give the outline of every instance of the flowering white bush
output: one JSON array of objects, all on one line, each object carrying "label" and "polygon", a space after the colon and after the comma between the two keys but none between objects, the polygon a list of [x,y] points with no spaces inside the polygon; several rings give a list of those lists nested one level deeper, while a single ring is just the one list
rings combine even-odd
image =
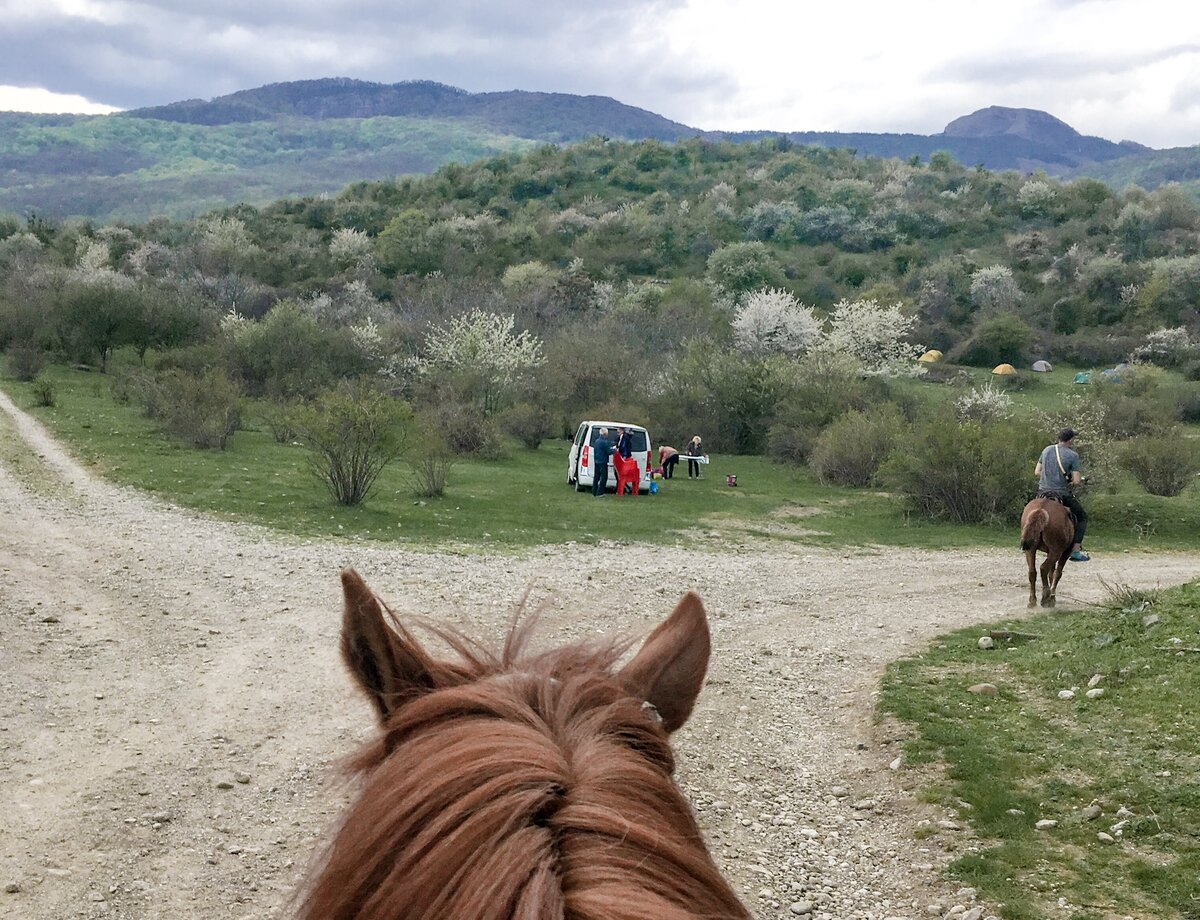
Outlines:
[{"label": "flowering white bush", "polygon": [[574,207],[569,207],[550,216],[547,220],[550,227],[556,232],[564,236],[572,237],[586,231],[595,223],[595,219]]},{"label": "flowering white bush", "polygon": [[90,240],[81,248],[73,274],[75,280],[88,284],[104,285],[111,287],[126,287],[132,285],[132,279],[120,274],[110,267],[111,254],[108,244],[99,240]]},{"label": "flowering white bush", "polygon": [[1012,397],[997,389],[990,381],[981,388],[975,387],[955,400],[955,410],[960,420],[973,420],[986,423],[1006,419],[1012,415]]},{"label": "flowering white bush", "polygon": [[170,249],[163,245],[156,242],[145,242],[138,245],[127,257],[126,263],[128,267],[128,271],[135,277],[141,278],[151,276],[157,277],[165,274],[173,268],[175,264],[174,255]]},{"label": "flowering white bush", "polygon": [[509,266],[504,272],[501,279],[501,285],[508,295],[518,297],[531,297],[548,294],[558,280],[558,271],[542,262],[534,260],[516,265]]},{"label": "flowering white bush", "polygon": [[329,245],[330,256],[338,264],[343,267],[362,266],[370,263],[373,259],[373,244],[369,236],[365,232],[352,228],[340,228],[333,233]]},{"label": "flowering white bush", "polygon": [[776,289],[761,289],[745,296],[732,322],[735,342],[738,348],[752,354],[778,354],[799,355],[805,352],[821,339],[823,325],[814,315],[812,308],[801,303],[787,291]]},{"label": "flowering white bush", "polygon": [[434,327],[429,333],[426,344],[426,361],[428,367],[449,372],[460,380],[464,389],[480,401],[483,411],[487,414],[492,413],[509,390],[545,361],[541,340],[527,331],[514,333],[515,317],[490,313],[477,308],[469,313],[454,318],[446,325]]},{"label": "flowering white bush", "polygon": [[1028,214],[1040,214],[1045,212],[1057,197],[1057,187],[1042,179],[1033,178],[1026,181],[1018,191],[1017,199],[1022,211]]},{"label": "flowering white bush", "polygon": [[1022,295],[1009,267],[1001,265],[994,265],[979,269],[972,274],[970,288],[971,297],[976,306],[982,309],[1010,310],[1020,302]]},{"label": "flowering white bush", "polygon": [[1132,354],[1132,359],[1167,366],[1172,366],[1179,363],[1193,347],[1193,343],[1186,327],[1165,328],[1157,330],[1148,334],[1145,343],[1135,349]]},{"label": "flowering white bush", "polygon": [[368,316],[362,322],[348,327],[348,331],[355,348],[367,359],[374,362],[381,362],[385,356],[382,336],[376,323]]},{"label": "flowering white bush", "polygon": [[232,307],[220,317],[219,326],[221,332],[236,340],[247,332],[251,326],[249,319]]},{"label": "flowering white bush", "polygon": [[826,341],[830,348],[847,353],[861,362],[867,373],[893,375],[913,371],[913,361],[923,352],[923,347],[907,340],[915,319],[903,314],[900,303],[883,306],[873,299],[859,301],[843,300],[836,305],[830,317],[830,327]]}]

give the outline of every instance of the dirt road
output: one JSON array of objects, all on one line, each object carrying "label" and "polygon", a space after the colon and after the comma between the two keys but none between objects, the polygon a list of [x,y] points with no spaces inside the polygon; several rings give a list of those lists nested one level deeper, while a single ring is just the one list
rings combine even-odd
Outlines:
[{"label": "dirt road", "polygon": [[[686,589],[699,589],[711,613],[715,648],[711,677],[692,722],[677,735],[681,785],[696,807],[717,859],[757,915],[853,918],[924,917],[929,902],[951,905],[964,899],[939,879],[940,866],[972,843],[962,830],[915,841],[911,829],[924,813],[888,766],[896,749],[872,724],[872,691],[883,666],[948,628],[1023,611],[1026,587],[1018,553],[993,551],[946,555],[904,550],[829,551],[767,541],[729,551],[631,546],[552,546],[508,556],[425,553],[371,543],[301,541],[183,511],[94,479],[51,441],[42,429],[0,394],[0,419],[20,433],[58,485],[34,491],[11,468],[0,468],[0,913],[13,918],[154,918],[219,920],[279,917],[318,840],[345,801],[335,763],[373,728],[367,705],[353,694],[336,658],[340,567],[353,564],[396,609],[430,615],[479,636],[498,636],[522,591],[554,601],[538,633],[547,644],[598,632],[646,632]],[[1098,576],[1136,584],[1173,584],[1197,575],[1200,558],[1125,554],[1068,573],[1064,602],[1098,597]]]}]

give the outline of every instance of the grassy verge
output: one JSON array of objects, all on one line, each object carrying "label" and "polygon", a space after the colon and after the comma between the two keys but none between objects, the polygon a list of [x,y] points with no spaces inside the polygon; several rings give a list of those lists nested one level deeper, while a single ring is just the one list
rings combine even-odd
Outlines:
[{"label": "grassy verge", "polygon": [[18,432],[16,426],[6,412],[0,411],[0,467],[7,471],[30,490],[40,494],[53,494],[61,488],[60,482],[48,468],[37,458]]},{"label": "grassy verge", "polygon": [[[513,443],[508,458],[497,462],[462,460],[453,467],[445,497],[424,502],[415,497],[410,470],[402,461],[386,469],[373,495],[359,508],[338,507],[308,469],[306,453],[298,446],[275,443],[248,412],[248,429],[237,433],[226,451],[196,451],[168,439],[134,407],[113,401],[108,377],[54,366],[44,373],[57,387],[57,407],[35,409],[28,385],[4,379],[0,383],[21,406],[34,413],[80,460],[107,478],[158,494],[181,505],[306,536],[351,535],[372,539],[443,545],[527,546],[572,541],[587,543],[618,539],[653,543],[698,542],[728,546],[752,537],[826,545],[896,545],[935,548],[966,546],[1013,546],[1017,536],[1011,527],[940,525],[907,513],[895,498],[876,491],[823,486],[806,471],[777,465],[762,457],[715,455],[699,483],[678,475],[655,497],[597,501],[566,486],[567,441],[550,441],[534,452]],[[1098,550],[1188,548],[1200,545],[1200,502],[1150,497],[1135,488],[1100,498],[1088,545]],[[725,485],[727,473],[738,475],[737,489]]]},{"label": "grassy verge", "polygon": [[[1087,920],[1115,917],[1200,918],[1200,653],[1184,650],[1200,648],[1200,581],[1161,593],[1110,588],[1108,606],[1069,614],[1047,614],[997,628],[1039,634],[1041,639],[998,644],[998,650],[979,651],[976,640],[987,628],[972,628],[947,635],[922,656],[893,663],[885,677],[880,709],[910,725],[914,736],[905,744],[908,762],[943,764],[942,778],[926,790],[930,798],[958,808],[981,838],[981,849],[955,861],[951,872],[1003,907],[1001,915],[1012,920],[1058,917]],[[974,694],[966,688],[986,681],[1000,690],[996,697]],[[1097,674],[1102,696],[1088,700],[1086,690]],[[1104,812],[1091,820],[1085,810],[1095,802]],[[1059,699],[1060,690],[1077,688],[1073,699]],[[1057,821],[1055,828],[1036,829],[1042,819]]]}]

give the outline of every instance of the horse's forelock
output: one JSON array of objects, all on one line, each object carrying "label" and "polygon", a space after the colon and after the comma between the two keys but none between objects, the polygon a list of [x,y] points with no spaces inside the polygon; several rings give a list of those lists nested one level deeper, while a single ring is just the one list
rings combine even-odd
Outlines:
[{"label": "horse's forelock", "polygon": [[629,646],[618,643],[581,644],[538,655],[527,650],[532,618],[515,622],[500,654],[493,654],[455,632],[433,629],[460,657],[446,666],[439,688],[404,705],[388,719],[381,742],[369,747],[356,765],[364,771],[364,786],[329,851],[326,864],[308,895],[301,915],[306,918],[467,917],[501,920],[517,917],[558,918],[571,903],[573,917],[641,917],[630,904],[658,904],[647,916],[681,918],[704,915],[747,916],[709,859],[692,814],[670,776],[674,764],[666,734],[651,713],[619,687],[612,669]]}]

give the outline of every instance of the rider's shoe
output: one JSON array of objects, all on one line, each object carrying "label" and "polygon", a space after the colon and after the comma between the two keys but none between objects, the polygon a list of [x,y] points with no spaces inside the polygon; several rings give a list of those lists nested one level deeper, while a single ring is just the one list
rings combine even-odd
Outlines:
[{"label": "rider's shoe", "polygon": [[1090,560],[1090,556],[1081,550],[1076,550],[1069,557],[1070,561],[1081,562],[1085,562]]}]

